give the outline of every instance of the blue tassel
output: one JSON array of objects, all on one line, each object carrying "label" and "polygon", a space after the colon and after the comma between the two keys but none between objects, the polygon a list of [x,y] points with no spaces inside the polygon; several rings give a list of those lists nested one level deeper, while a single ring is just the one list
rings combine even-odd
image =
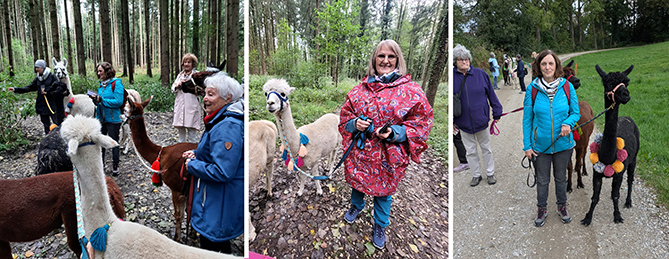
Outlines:
[{"label": "blue tassel", "polygon": [[86,251],[86,246],[88,243],[88,241],[86,237],[84,236],[83,238],[79,240],[79,242],[82,252],[81,259],[89,259],[87,249]]},{"label": "blue tassel", "polygon": [[107,224],[102,227],[96,229],[91,236],[91,244],[94,249],[100,251],[106,251],[107,233],[109,229],[109,224]]},{"label": "blue tassel", "polygon": [[300,143],[303,145],[307,145],[309,142],[309,138],[305,135],[301,133],[300,134]]},{"label": "blue tassel", "polygon": [[285,161],[287,160],[287,151],[285,148],[282,155],[282,160]]}]

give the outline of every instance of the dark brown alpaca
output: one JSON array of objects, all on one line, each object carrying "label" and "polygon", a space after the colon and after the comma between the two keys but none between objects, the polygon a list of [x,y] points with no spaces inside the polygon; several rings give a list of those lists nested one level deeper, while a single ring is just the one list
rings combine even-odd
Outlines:
[{"label": "dark brown alpaca", "polygon": [[152,96],[150,98],[141,103],[135,103],[129,99],[129,104],[130,108],[128,117],[132,138],[135,146],[139,154],[147,161],[151,162],[155,161],[160,152],[160,167],[162,180],[171,190],[174,209],[174,217],[176,226],[174,240],[179,242],[181,237],[181,231],[182,221],[185,217],[184,214],[186,207],[186,198],[184,190],[185,181],[182,179],[181,170],[184,160],[182,156],[183,152],[197,149],[197,143],[180,143],[169,146],[161,147],[153,143],[148,137],[146,130],[143,109],[151,102]]},{"label": "dark brown alpaca", "polygon": [[[585,188],[581,177],[587,175],[587,171],[585,165],[585,159],[587,152],[587,148],[589,144],[589,139],[594,129],[594,123],[589,123],[581,127],[582,133],[579,140],[576,143],[575,150],[576,162],[577,188]],[[582,125],[586,122],[594,117],[592,107],[586,102],[579,99],[580,119],[577,121],[578,125]],[[571,67],[575,61],[572,60],[567,66],[563,67],[563,77],[567,78],[577,90],[580,86],[580,80],[575,75],[575,71]],[[574,170],[574,165],[571,158],[568,167],[568,176],[567,191],[572,193],[572,174]]]},{"label": "dark brown alpaca", "polygon": [[190,93],[196,95],[205,96],[205,91],[204,81],[207,77],[224,70],[227,60],[225,60],[218,66],[214,66],[210,61],[206,71],[197,72],[191,75],[192,80],[188,80],[180,85],[181,90],[186,93]]},{"label": "dark brown alpaca", "polygon": [[[73,177],[72,171],[67,172],[60,172],[37,176],[29,178],[12,180],[0,179],[0,189],[3,193],[0,197],[0,259],[12,259],[11,248],[9,242],[28,242],[42,237],[64,224],[69,247],[79,257],[81,251],[77,236],[77,224]],[[111,178],[106,177],[108,191],[111,205],[116,216],[120,218],[125,218],[123,197],[119,188]]]},{"label": "dark brown alpaca", "polygon": [[[605,91],[605,107],[614,107],[606,111],[605,126],[599,147],[595,154],[598,156],[598,161],[605,165],[612,165],[621,157],[619,153],[626,153],[627,157],[622,161],[622,170],[609,176],[605,176],[606,168],[600,171],[596,170],[598,164],[593,165],[593,194],[590,209],[581,223],[586,226],[590,225],[592,220],[593,212],[599,200],[602,185],[603,177],[612,178],[612,191],[611,195],[614,207],[614,223],[623,223],[624,221],[620,214],[619,205],[620,190],[623,180],[625,171],[627,171],[628,194],[625,204],[626,209],[632,207],[631,193],[633,188],[634,174],[636,166],[636,159],[639,149],[639,138],[640,134],[637,126],[631,118],[626,116],[618,117],[619,104],[626,104],[630,99],[630,93],[627,87],[629,83],[628,75],[633,70],[633,65],[623,72],[614,72],[607,74],[596,64],[596,70],[602,78]],[[618,150],[617,145],[617,138],[624,139],[624,152]]]}]

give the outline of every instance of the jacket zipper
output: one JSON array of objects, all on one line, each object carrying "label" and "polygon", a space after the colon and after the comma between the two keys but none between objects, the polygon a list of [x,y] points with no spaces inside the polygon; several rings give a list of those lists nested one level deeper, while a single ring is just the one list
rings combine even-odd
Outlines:
[{"label": "jacket zipper", "polygon": [[[551,101],[549,97],[549,99],[551,112],[551,141],[555,141],[553,140],[554,136],[554,129],[553,112],[553,106],[552,99]],[[552,152],[554,155],[555,151],[555,145],[552,145]]]}]

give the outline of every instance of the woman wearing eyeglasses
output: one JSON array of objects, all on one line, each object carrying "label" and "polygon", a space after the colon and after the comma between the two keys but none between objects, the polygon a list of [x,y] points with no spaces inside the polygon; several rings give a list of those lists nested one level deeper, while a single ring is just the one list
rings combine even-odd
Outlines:
[{"label": "woman wearing eyeglasses", "polygon": [[[398,184],[405,174],[405,170],[411,160],[420,164],[420,155],[427,147],[426,142],[433,122],[433,110],[420,86],[411,80],[411,76],[407,74],[406,65],[399,46],[394,40],[384,40],[377,45],[370,58],[367,69],[367,76],[363,78],[363,82],[353,88],[347,95],[346,101],[341,110],[339,130],[343,137],[343,146],[345,150],[354,145],[344,163],[346,180],[351,186],[351,207],[344,216],[347,222],[352,223],[365,206],[364,195],[374,196],[374,214],[373,245],[381,249],[385,243],[385,229],[389,224],[390,205]],[[364,142],[357,140],[362,136],[366,137]]]}]

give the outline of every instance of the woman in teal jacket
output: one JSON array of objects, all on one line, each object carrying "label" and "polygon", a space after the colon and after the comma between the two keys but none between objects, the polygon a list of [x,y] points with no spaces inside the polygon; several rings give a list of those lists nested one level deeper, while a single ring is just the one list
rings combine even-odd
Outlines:
[{"label": "woman in teal jacket", "polygon": [[[101,122],[102,126],[101,133],[109,136],[117,142],[119,139],[119,132],[122,121],[120,117],[123,104],[124,94],[124,87],[120,78],[115,78],[116,71],[110,63],[106,62],[102,62],[97,67],[97,76],[101,81],[98,89],[97,96],[90,96],[96,104],[96,118]],[[112,175],[117,177],[119,173],[119,147],[112,148],[112,158],[113,162]],[[102,152],[103,162],[105,155],[105,150],[103,147]]]},{"label": "woman in teal jacket", "polygon": [[[553,168],[555,184],[558,212],[563,223],[571,222],[571,216],[567,213],[566,176],[566,170],[575,145],[571,131],[580,117],[580,113],[575,89],[566,79],[562,78],[562,69],[560,61],[552,51],[546,50],[539,54],[532,67],[533,75],[538,75],[528,87],[524,100],[523,129],[523,149],[527,158],[531,160],[535,157],[534,165],[536,177],[537,190],[538,212],[534,222],[535,226],[539,227],[544,225],[546,216],[546,210],[550,179],[551,163]],[[533,89],[537,89],[533,99]],[[569,92],[567,96],[567,88]]]},{"label": "woman in teal jacket", "polygon": [[195,151],[184,152],[183,156],[187,158],[186,163],[188,173],[195,177],[194,182],[193,201],[191,225],[200,235],[200,242],[203,249],[226,253],[231,253],[231,247],[230,240],[242,234],[244,230],[244,134],[244,110],[242,96],[243,90],[237,81],[222,73],[216,73],[205,81],[206,87],[203,102],[205,106],[205,130]]}]

